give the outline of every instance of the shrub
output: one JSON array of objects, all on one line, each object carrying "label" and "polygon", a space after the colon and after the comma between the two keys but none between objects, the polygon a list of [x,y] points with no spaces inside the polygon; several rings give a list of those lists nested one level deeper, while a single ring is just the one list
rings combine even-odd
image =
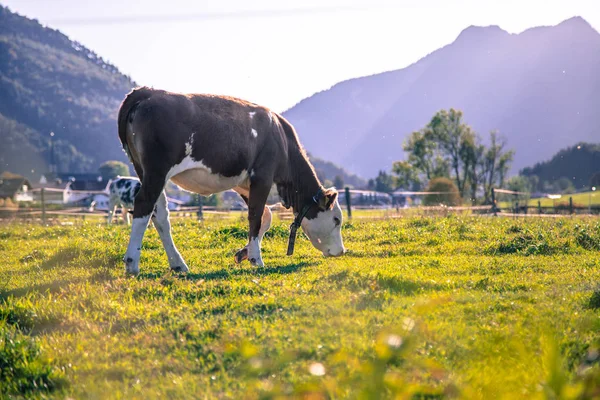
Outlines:
[{"label": "shrub", "polygon": [[442,194],[429,194],[424,197],[424,205],[438,205],[442,204],[448,206],[455,206],[461,204],[461,199],[457,187],[450,179],[442,177],[431,179],[426,190],[428,192],[445,192]]}]

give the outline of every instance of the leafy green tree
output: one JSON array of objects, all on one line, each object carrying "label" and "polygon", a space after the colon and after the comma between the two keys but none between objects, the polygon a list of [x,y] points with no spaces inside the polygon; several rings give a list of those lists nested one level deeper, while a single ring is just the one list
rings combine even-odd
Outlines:
[{"label": "leafy green tree", "polygon": [[405,142],[403,148],[408,154],[408,158],[407,162],[413,167],[414,175],[420,185],[435,177],[442,176],[449,176],[449,165],[443,156],[440,152],[431,130],[426,128],[419,131],[413,132]]},{"label": "leafy green tree", "polygon": [[554,186],[555,190],[556,191],[560,193],[567,194],[574,193],[575,191],[575,187],[572,181],[569,179],[565,177],[561,177],[561,178],[554,182]]},{"label": "leafy green tree", "polygon": [[393,164],[393,171],[400,186],[421,185],[437,177],[452,177],[461,197],[465,197],[469,189],[471,201],[475,203],[479,188],[483,189],[485,201],[489,203],[491,195],[491,188],[495,185],[504,186],[506,176],[514,156],[514,151],[506,150],[506,140],[493,130],[490,134],[490,144],[488,148],[483,144],[479,135],[463,122],[463,114],[460,110],[451,109],[438,111],[424,128],[411,134],[403,145],[404,151],[408,153],[407,161],[399,161]]},{"label": "leafy green tree", "polygon": [[537,163],[532,167],[525,168],[520,171],[520,175],[528,176],[537,175],[541,182],[554,185],[558,177],[565,177],[569,179],[575,188],[580,189],[588,188],[590,183],[590,178],[593,173],[600,171],[600,143],[596,144],[580,142],[574,145],[561,150],[554,155],[551,159],[543,162]]},{"label": "leafy green tree", "polygon": [[423,201],[424,205],[438,205],[442,204],[448,206],[455,206],[461,204],[461,197],[457,188],[453,181],[451,179],[443,177],[438,177],[430,180],[426,192],[435,192],[425,196]]},{"label": "leafy green tree", "polygon": [[600,171],[599,171],[595,173],[594,173],[590,179],[589,185],[590,189],[593,187],[597,187],[597,191],[600,187]]},{"label": "leafy green tree", "polygon": [[507,184],[508,189],[513,191],[520,192],[530,192],[531,190],[530,182],[528,178],[523,176],[515,176],[508,179]]},{"label": "leafy green tree", "polygon": [[369,189],[381,192],[389,193],[394,190],[394,178],[388,174],[384,171],[380,170],[377,177],[369,180]]},{"label": "leafy green tree", "polygon": [[527,201],[530,197],[529,193],[531,192],[531,184],[530,180],[526,177],[522,176],[514,176],[507,180],[506,185],[508,189],[517,192],[521,192],[521,194],[509,196],[511,202],[514,201]]},{"label": "leafy green tree", "polygon": [[533,192],[539,190],[540,182],[539,177],[536,175],[532,175],[527,177],[529,181],[530,190]]},{"label": "leafy green tree", "polygon": [[333,182],[333,186],[337,188],[339,190],[344,188],[344,182],[342,176],[338,175],[336,175]]},{"label": "leafy green tree", "polygon": [[514,151],[505,149],[507,142],[505,138],[500,136],[496,130],[490,133],[490,142],[489,147],[482,146],[479,151],[481,152],[478,165],[479,172],[477,173],[481,182],[484,194],[484,201],[489,204],[491,201],[491,190],[495,184],[502,188],[505,183],[505,177],[509,169],[514,156]]},{"label": "leafy green tree", "polygon": [[431,179],[433,175],[435,155],[434,155],[436,148],[435,143],[426,130],[413,132],[403,146],[405,151],[409,153],[409,157],[408,162],[417,170],[422,172],[427,180]]},{"label": "leafy green tree", "polygon": [[396,187],[400,187],[411,190],[418,190],[421,185],[417,170],[407,161],[396,161],[392,167],[392,171],[395,175]]},{"label": "leafy green tree", "polygon": [[104,162],[98,170],[103,179],[103,180],[107,181],[119,175],[124,176],[129,176],[130,174],[129,167],[122,162],[114,160]]},{"label": "leafy green tree", "polygon": [[471,165],[475,165],[475,133],[462,120],[463,115],[461,111],[453,109],[447,110],[442,110],[436,113],[428,125],[432,136],[447,159],[451,169],[454,174],[454,180],[461,196],[464,196],[468,175]]}]

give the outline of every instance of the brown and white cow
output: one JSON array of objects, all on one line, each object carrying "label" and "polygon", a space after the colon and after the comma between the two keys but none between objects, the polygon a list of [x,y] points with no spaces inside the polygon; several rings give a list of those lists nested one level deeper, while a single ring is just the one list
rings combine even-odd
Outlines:
[{"label": "brown and white cow", "polygon": [[189,269],[173,243],[164,186],[170,180],[187,191],[208,195],[230,189],[237,191],[248,205],[249,233],[248,244],[234,255],[237,263],[247,259],[255,266],[264,266],[261,254],[261,240],[271,224],[271,212],[265,205],[271,186],[275,183],[285,208],[292,208],[296,217],[292,225],[288,255],[292,253],[296,230],[300,225],[313,245],[326,256],[339,256],[345,252],[341,233],[342,215],[335,188],[326,189],[322,186],[300,143],[292,125],[280,115],[264,107],[233,97],[199,94],[181,94],[141,87],[129,93],[121,105],[118,117],[118,128],[120,140],[142,183],[134,203],[133,220],[129,244],[124,259],[127,273],[138,274],[142,240],[151,216],[167,254],[171,269],[184,272]]}]

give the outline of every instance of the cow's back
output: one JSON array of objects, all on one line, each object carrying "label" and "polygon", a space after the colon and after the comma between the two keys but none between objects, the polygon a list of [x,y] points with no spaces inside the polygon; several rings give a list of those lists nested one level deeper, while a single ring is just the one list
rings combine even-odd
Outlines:
[{"label": "cow's back", "polygon": [[133,112],[128,133],[134,146],[132,153],[140,159],[139,164],[151,163],[155,169],[167,171],[187,158],[196,161],[200,161],[213,172],[226,177],[239,176],[244,170],[248,171],[259,152],[264,151],[275,154],[283,147],[281,143],[283,136],[279,125],[275,123],[275,116],[270,110],[252,103],[232,97],[197,94],[193,95],[185,95],[155,90],[150,97],[140,102]]}]

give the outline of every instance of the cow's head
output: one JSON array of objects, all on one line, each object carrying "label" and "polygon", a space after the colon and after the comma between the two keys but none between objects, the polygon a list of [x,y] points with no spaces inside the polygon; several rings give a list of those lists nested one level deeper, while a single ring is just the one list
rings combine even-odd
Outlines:
[{"label": "cow's head", "polygon": [[316,212],[309,213],[303,220],[301,225],[303,230],[310,240],[314,247],[321,251],[324,256],[341,256],[345,251],[341,234],[342,216],[342,211],[337,201],[338,193],[335,188],[326,189],[324,194],[317,203]]}]

